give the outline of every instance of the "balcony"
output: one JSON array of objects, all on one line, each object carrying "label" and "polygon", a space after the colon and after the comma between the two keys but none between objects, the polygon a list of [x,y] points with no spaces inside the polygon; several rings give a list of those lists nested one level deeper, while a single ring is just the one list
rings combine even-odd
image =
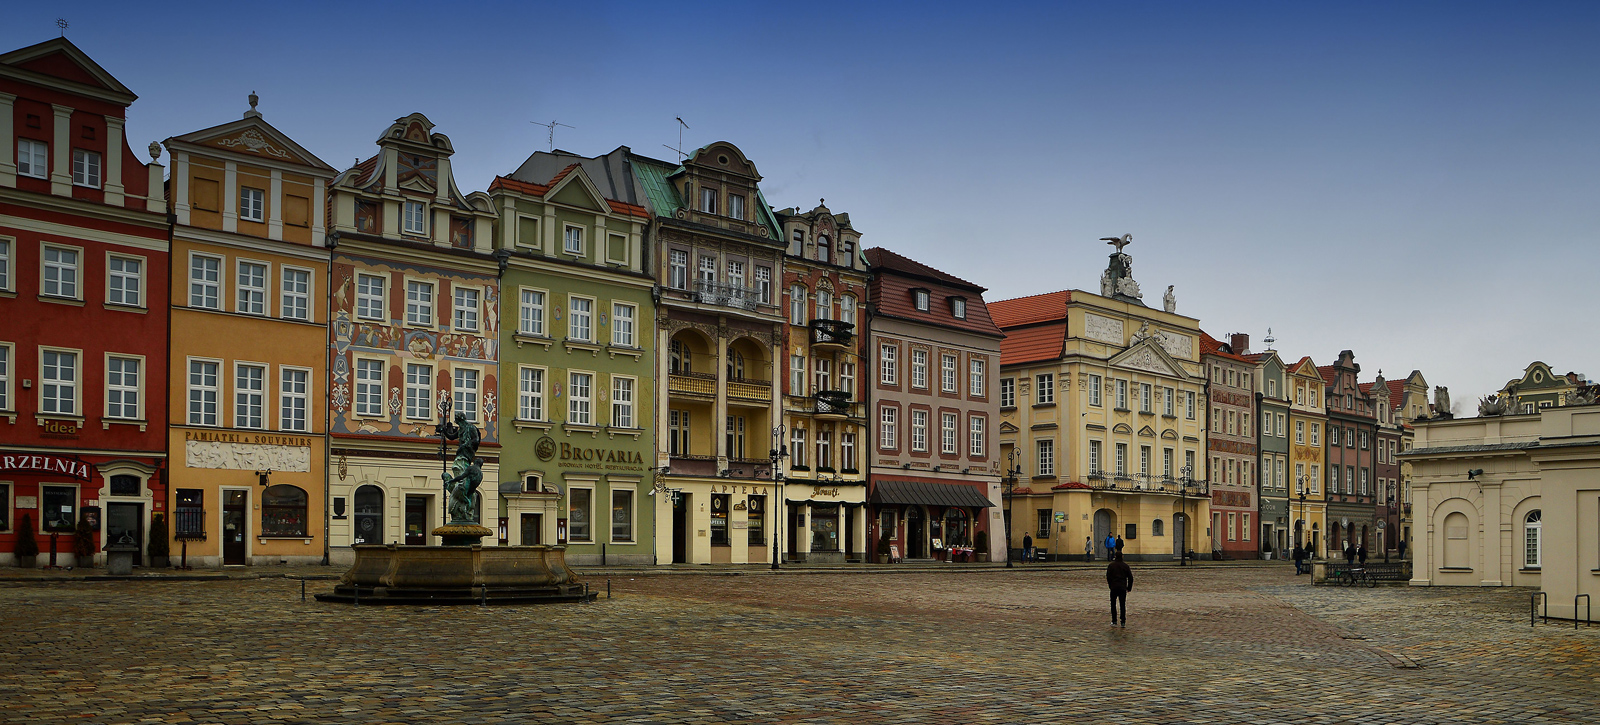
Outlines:
[{"label": "balcony", "polygon": [[744,404],[771,405],[772,384],[768,381],[745,379],[733,379],[728,381],[726,388],[729,401]]},{"label": "balcony", "polygon": [[668,391],[669,395],[708,398],[715,398],[717,382],[716,376],[704,373],[677,372],[669,374]]},{"label": "balcony", "polygon": [[813,395],[814,403],[813,415],[819,420],[842,420],[849,417],[851,409],[850,395],[848,391],[819,391]]},{"label": "balcony", "polygon": [[813,319],[809,325],[811,332],[811,344],[818,349],[843,349],[851,346],[853,339],[853,332],[854,324],[837,320],[827,319]]},{"label": "balcony", "polygon": [[757,309],[759,298],[757,290],[736,285],[722,284],[697,279],[693,296],[694,301],[700,303],[753,311]]},{"label": "balcony", "polygon": [[1202,480],[1190,480],[1186,482],[1170,477],[1144,474],[1111,473],[1100,471],[1090,473],[1085,480],[1093,489],[1122,492],[1198,496],[1209,496],[1209,482]]}]

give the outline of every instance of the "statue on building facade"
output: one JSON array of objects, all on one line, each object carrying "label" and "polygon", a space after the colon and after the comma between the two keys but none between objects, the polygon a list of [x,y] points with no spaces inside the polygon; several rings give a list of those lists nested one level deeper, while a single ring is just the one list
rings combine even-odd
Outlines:
[{"label": "statue on building facade", "polygon": [[1436,386],[1434,396],[1434,412],[1436,417],[1443,418],[1453,418],[1450,399],[1447,387],[1443,386]]},{"label": "statue on building facade", "polygon": [[1588,405],[1595,404],[1600,396],[1600,386],[1590,385],[1586,385],[1565,393],[1565,404],[1570,406],[1573,405]]},{"label": "statue on building facade", "polygon": [[459,440],[451,471],[451,476],[443,482],[448,501],[447,509],[450,524],[478,524],[481,496],[478,490],[482,481],[482,461],[476,455],[481,438],[479,430],[466,417],[464,413],[457,412],[453,425],[441,426],[441,435]]},{"label": "statue on building facade", "polygon": [[1174,285],[1169,285],[1163,298],[1164,311],[1168,313],[1175,313],[1176,307],[1176,301],[1174,291]]},{"label": "statue on building facade", "polygon": [[1115,291],[1111,269],[1108,267],[1102,274],[1100,282],[1100,295],[1106,297],[1110,297],[1114,295]]}]

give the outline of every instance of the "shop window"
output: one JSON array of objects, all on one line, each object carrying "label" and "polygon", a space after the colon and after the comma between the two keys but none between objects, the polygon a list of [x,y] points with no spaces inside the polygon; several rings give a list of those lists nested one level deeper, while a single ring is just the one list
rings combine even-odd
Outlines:
[{"label": "shop window", "polygon": [[205,528],[203,498],[203,489],[177,489],[176,496],[174,534],[176,539],[205,539]]},{"label": "shop window", "polygon": [[840,550],[840,543],[838,534],[839,524],[839,506],[834,504],[812,506],[810,519],[812,551],[817,552],[825,551],[830,552]]},{"label": "shop window", "polygon": [[0,483],[0,532],[11,532],[10,513],[11,491],[10,484]]},{"label": "shop window", "polygon": [[1137,524],[1129,523],[1125,525],[1125,532],[1124,539],[1127,541],[1131,541],[1137,539]]},{"label": "shop window", "polygon": [[728,514],[731,503],[731,494],[713,494],[711,498],[710,527],[712,545],[730,545]]},{"label": "shop window", "polygon": [[625,542],[633,540],[633,498],[634,492],[630,490],[612,490],[612,542]]},{"label": "shop window", "polygon": [[265,536],[307,536],[307,495],[305,491],[295,486],[280,484],[267,487],[262,495],[262,531]]},{"label": "shop window", "polygon": [[972,545],[971,519],[963,508],[949,508],[945,514],[944,531],[946,545],[950,547],[966,547]]},{"label": "shop window", "polygon": [[573,488],[568,491],[568,540],[576,542],[591,542],[590,516],[592,493],[592,489]]},{"label": "shop window", "polygon": [[70,533],[75,530],[77,510],[77,488],[68,486],[47,486],[41,486],[41,510],[40,518],[44,532],[59,532]]},{"label": "shop window", "polygon": [[764,529],[765,520],[766,500],[765,496],[752,495],[747,498],[747,530],[749,546],[762,546],[766,544]]}]

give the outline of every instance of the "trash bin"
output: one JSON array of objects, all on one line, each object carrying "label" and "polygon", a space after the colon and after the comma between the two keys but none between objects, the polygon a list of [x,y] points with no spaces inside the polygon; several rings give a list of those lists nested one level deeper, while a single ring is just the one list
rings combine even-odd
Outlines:
[{"label": "trash bin", "polygon": [[139,545],[125,532],[116,543],[108,545],[104,549],[107,554],[107,574],[115,576],[124,576],[132,574],[133,561],[134,557],[139,551]]}]

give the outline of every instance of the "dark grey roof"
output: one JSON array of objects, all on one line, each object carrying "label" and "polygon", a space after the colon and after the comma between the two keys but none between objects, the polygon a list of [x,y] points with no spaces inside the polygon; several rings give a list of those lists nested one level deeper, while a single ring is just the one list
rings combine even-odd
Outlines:
[{"label": "dark grey roof", "polygon": [[993,507],[993,503],[970,486],[924,481],[881,481],[876,483],[872,499],[875,504],[906,504],[982,508]]},{"label": "dark grey roof", "polygon": [[628,147],[619,147],[604,156],[589,158],[561,150],[550,152],[535,152],[516,170],[508,177],[520,181],[538,184],[548,184],[554,176],[571,164],[579,164],[589,178],[607,199],[639,206],[645,206],[644,195],[628,165]]}]

